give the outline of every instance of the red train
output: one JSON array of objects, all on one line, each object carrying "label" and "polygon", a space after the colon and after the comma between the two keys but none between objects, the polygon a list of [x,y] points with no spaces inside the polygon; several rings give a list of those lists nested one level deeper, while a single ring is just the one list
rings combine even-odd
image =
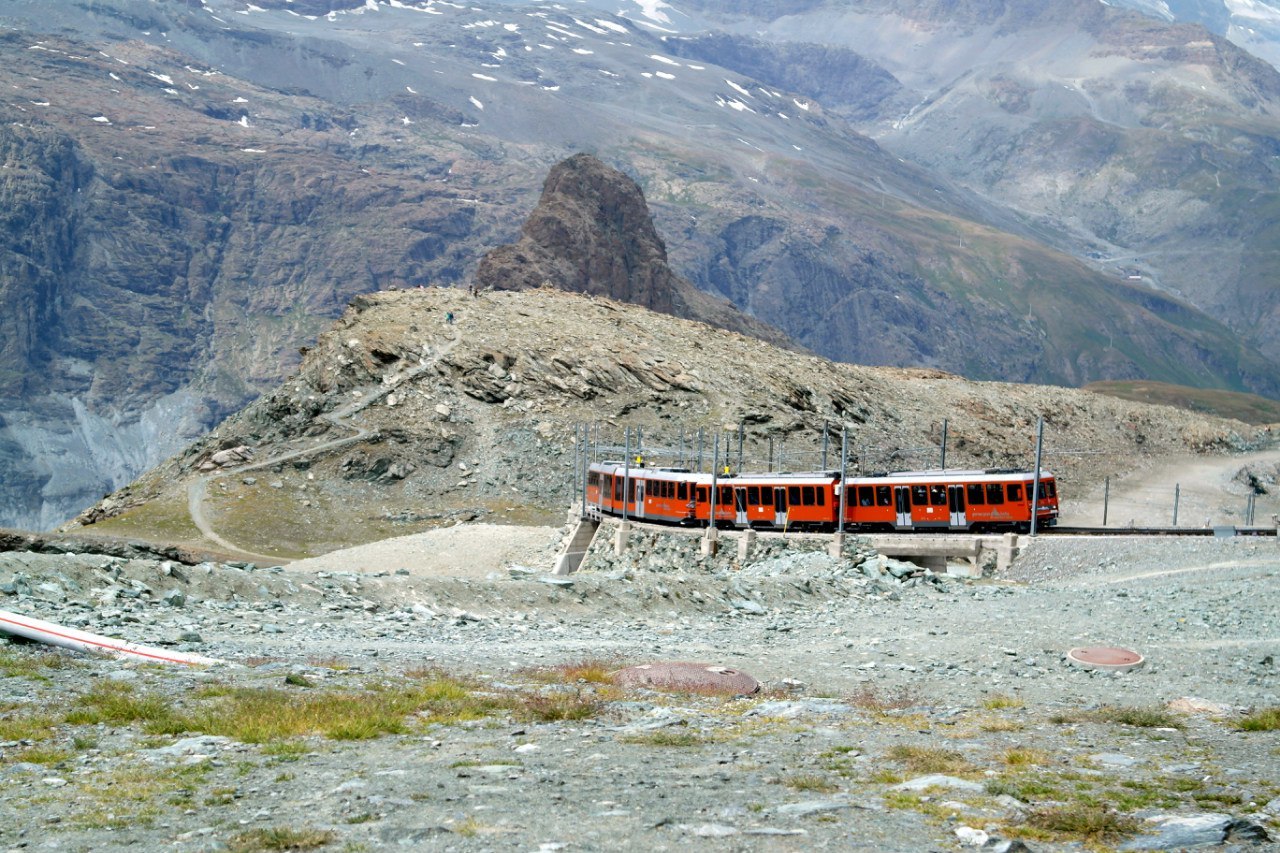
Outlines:
[{"label": "red train", "polygon": [[[853,531],[1029,531],[1034,474],[1028,471],[991,469],[905,472],[849,478],[845,481],[844,528]],[[813,472],[740,475],[714,478],[716,527],[829,531],[838,528],[842,486],[838,472]],[[593,463],[588,470],[586,502],[587,514],[624,516],[639,521],[705,526],[710,522],[713,476],[680,468],[629,468],[620,462]],[[1056,524],[1059,505],[1054,476],[1041,471],[1036,526],[1041,529]]]}]

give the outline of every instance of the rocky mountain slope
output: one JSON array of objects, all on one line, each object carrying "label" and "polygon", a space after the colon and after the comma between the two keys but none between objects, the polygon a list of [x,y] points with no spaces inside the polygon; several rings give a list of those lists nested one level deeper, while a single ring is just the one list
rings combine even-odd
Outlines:
[{"label": "rocky mountain slope", "polygon": [[[756,4],[743,8],[716,0],[692,0],[691,5],[730,33],[669,40],[674,50],[819,97],[826,109],[848,117],[887,150],[1023,214],[1041,227],[1037,236],[1095,266],[1182,297],[1227,324],[1273,359],[1280,351],[1280,292],[1274,287],[1272,209],[1277,203],[1273,148],[1280,118],[1280,71],[1199,25],[1164,22],[1089,0],[982,2],[943,4],[905,0],[843,4]],[[856,57],[877,67],[882,110],[869,110],[865,90],[844,94],[820,75],[795,70],[795,59],[807,53]]]},{"label": "rocky mountain slope", "polygon": [[654,465],[692,459],[701,441],[703,467],[710,467],[715,437],[724,432],[722,447],[745,425],[744,468],[780,467],[803,470],[821,465],[824,425],[832,426],[828,465],[836,464],[839,424],[848,425],[851,468],[866,471],[937,465],[943,418],[948,420],[948,466],[1030,466],[1037,417],[1046,418],[1046,466],[1059,476],[1063,493],[1080,493],[1103,479],[1179,453],[1212,453],[1257,447],[1275,440],[1270,430],[1165,407],[1131,403],[1072,389],[971,381],[938,371],[859,367],[780,349],[755,339],[607,299],[547,289],[469,295],[462,290],[429,288],[364,295],[307,354],[297,374],[161,466],[80,517],[97,531],[156,539],[158,530],[176,544],[216,549],[191,520],[198,512],[226,543],[261,560],[306,556],[348,544],[472,517],[521,522],[559,520],[573,496],[575,431],[587,423],[599,457],[621,455],[627,427]]},{"label": "rocky mountain slope", "polygon": [[[1108,244],[1078,239],[1078,211],[1055,193],[1093,175],[1110,188],[1179,179],[1172,164],[1189,163],[1188,193],[1222,191],[1245,211],[1265,211],[1270,191],[1251,151],[1264,139],[1271,96],[1265,76],[1237,54],[1179,50],[1184,31],[1151,26],[1167,49],[1128,57],[1124,73],[1207,74],[1235,99],[1220,102],[1245,142],[1212,125],[1199,149],[1181,147],[1190,132],[1178,100],[1124,87],[1115,108],[1135,109],[1149,147],[1133,150],[1131,179],[1025,152],[1077,150],[1031,132],[1011,137],[986,168],[986,184],[951,170],[977,192],[908,161],[930,163],[970,136],[937,122],[942,108],[915,113],[920,134],[897,145],[891,121],[950,84],[835,42],[820,50],[809,46],[820,3],[793,4],[794,20],[774,17],[776,4],[582,4],[579,10],[483,1],[465,7],[440,2],[9,2],[0,7],[0,521],[45,528],[128,480],[276,383],[295,366],[304,346],[358,293],[420,284],[466,284],[484,253],[515,238],[550,165],[581,149],[634,177],[653,206],[673,271],[826,357],[872,364],[927,365],[979,377],[1072,384],[1105,378],[1146,378],[1280,394],[1271,352],[1257,333],[1270,321],[1253,285],[1230,290],[1231,263],[1212,262],[1221,294],[1245,293],[1247,307],[1235,313],[1226,301],[1200,300],[1232,326],[1207,317],[1187,302],[1127,281],[1127,262],[1106,263],[1088,253],[1119,257],[1138,225],[1154,234],[1163,220],[1187,231],[1172,238],[1194,253],[1205,245],[1225,246],[1267,282],[1264,227],[1253,242],[1219,240],[1212,210],[1174,192],[1144,201],[1142,214],[1117,189],[1089,210],[1116,210]],[[1073,5],[1050,15],[981,16],[982,3],[957,8],[953,19],[926,4],[877,4],[860,18],[827,17],[833,40],[850,21],[888,35],[916,21],[938,55],[982,56],[976,49],[996,33],[1007,52],[1086,26],[1087,42],[1103,42]],[[675,37],[716,28],[732,37],[734,50],[712,43],[720,63],[689,56]],[[1042,103],[1055,103],[1036,94],[1025,117],[1039,122]],[[1092,54],[1059,50],[1063,69]],[[763,32],[767,45],[746,45],[739,31]],[[1202,270],[1198,255],[1176,267]]]}]

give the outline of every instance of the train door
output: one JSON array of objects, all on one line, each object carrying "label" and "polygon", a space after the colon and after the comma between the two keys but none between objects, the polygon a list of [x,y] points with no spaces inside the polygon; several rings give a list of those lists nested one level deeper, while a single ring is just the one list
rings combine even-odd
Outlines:
[{"label": "train door", "polygon": [[642,479],[637,479],[633,481],[635,487],[634,492],[635,504],[633,514],[633,518],[642,519],[645,517],[644,508],[644,503],[645,487],[646,481]]},{"label": "train door", "polygon": [[954,529],[967,529],[966,506],[964,486],[951,484],[948,488],[948,503],[950,515],[950,527]]},{"label": "train door", "polygon": [[786,487],[774,487],[774,526],[780,528],[785,528],[787,521],[787,508],[788,510],[786,491]]},{"label": "train door", "polygon": [[910,528],[913,526],[911,514],[911,501],[909,488],[904,486],[899,486],[894,488],[895,498],[896,521],[895,524],[897,528]]},{"label": "train door", "polygon": [[747,491],[745,487],[735,487],[733,490],[735,518],[735,524],[740,527],[749,527],[747,495]]}]

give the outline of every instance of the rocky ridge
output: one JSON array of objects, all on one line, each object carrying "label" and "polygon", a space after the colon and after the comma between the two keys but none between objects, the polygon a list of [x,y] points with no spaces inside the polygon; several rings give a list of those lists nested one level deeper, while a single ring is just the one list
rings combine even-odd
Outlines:
[{"label": "rocky ridge", "polygon": [[[840,424],[848,425],[851,471],[934,466],[944,418],[948,421],[948,465],[956,467],[1029,466],[1033,460],[1036,419],[1046,418],[1046,462],[1069,496],[1097,487],[1104,476],[1140,468],[1170,455],[1223,453],[1271,445],[1272,431],[1170,408],[1130,403],[1072,389],[974,382],[936,371],[857,367],[784,350],[742,335],[609,300],[548,289],[471,295],[451,289],[415,289],[362,296],[305,357],[299,374],[130,487],[114,494],[79,520],[119,534],[186,506],[189,484],[204,483],[210,513],[253,553],[304,556],[395,532],[394,518],[435,525],[461,511],[475,517],[556,519],[572,499],[575,430],[588,423],[600,454],[621,454],[627,427],[644,433],[645,453],[657,464],[692,458],[701,429],[704,467],[710,464],[713,439],[724,430],[724,448],[744,425],[744,469],[776,466],[805,471],[820,467],[823,425],[830,427],[828,466],[837,458]],[[251,447],[255,470],[239,474],[237,465],[202,474],[200,468],[222,450]]]}]

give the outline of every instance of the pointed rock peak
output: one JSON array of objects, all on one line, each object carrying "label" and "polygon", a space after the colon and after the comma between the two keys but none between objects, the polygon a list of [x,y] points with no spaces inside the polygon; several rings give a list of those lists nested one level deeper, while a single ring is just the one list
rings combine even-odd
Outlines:
[{"label": "pointed rock peak", "polygon": [[540,200],[523,226],[520,241],[491,250],[480,262],[475,281],[480,289],[523,290],[545,286],[633,303],[651,310],[702,321],[794,348],[784,334],[741,313],[729,302],[703,293],[668,267],[665,244],[657,232],[642,191],[634,180],[590,155],[581,152],[553,166],[545,180]]}]

